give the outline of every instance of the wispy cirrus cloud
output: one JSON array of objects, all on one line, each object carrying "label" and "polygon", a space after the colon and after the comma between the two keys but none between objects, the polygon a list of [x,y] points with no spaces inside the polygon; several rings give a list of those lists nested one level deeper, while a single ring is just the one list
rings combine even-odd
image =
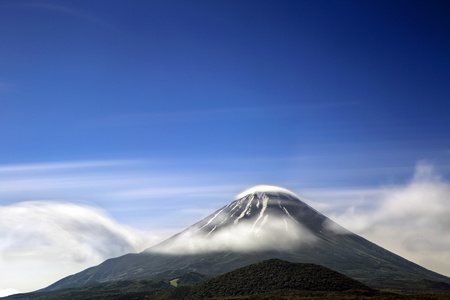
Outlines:
[{"label": "wispy cirrus cloud", "polygon": [[159,228],[164,225],[160,221],[165,220],[171,226],[179,226],[179,215],[188,209],[195,209],[200,207],[208,211],[215,207],[214,202],[218,206],[223,205],[228,200],[226,195],[231,195],[241,187],[231,183],[223,184],[202,173],[186,174],[170,167],[171,163],[167,164],[148,160],[95,160],[93,161],[71,161],[7,165],[0,165],[0,205],[4,205],[19,202],[41,200],[48,200],[78,203],[87,203],[102,207],[112,214],[121,222],[134,226],[138,225],[144,228],[155,226]]},{"label": "wispy cirrus cloud", "polygon": [[302,112],[309,112],[319,110],[329,109],[337,107],[358,105],[361,103],[355,102],[325,102],[323,103],[315,103],[299,105],[256,106],[251,107],[216,108],[192,110],[157,111],[149,112],[144,112],[123,114],[119,114],[101,117],[94,119],[86,120],[79,125],[83,127],[113,127],[132,126],[153,123],[160,123],[176,122],[180,123],[187,122],[195,122],[209,120],[218,120],[222,119],[228,121],[233,119],[246,118],[276,118],[289,116],[293,116],[297,113]]},{"label": "wispy cirrus cloud", "polygon": [[57,170],[60,169],[80,169],[91,168],[104,167],[125,165],[135,163],[138,161],[126,160],[98,160],[96,161],[76,161],[56,162],[40,163],[20,164],[4,165],[0,165],[0,173],[12,172],[35,171]]},{"label": "wispy cirrus cloud", "polygon": [[178,197],[182,195],[193,197],[198,196],[212,196],[241,187],[234,185],[221,185],[216,182],[205,184],[200,183],[203,177],[201,173],[191,174],[186,174],[162,165],[158,165],[148,160],[100,160],[98,161],[74,161],[5,165],[0,165],[0,175],[2,179],[0,183],[0,196],[22,199],[26,196],[30,200],[45,198],[50,194],[65,200],[72,193],[79,196],[92,193],[99,194],[110,199],[124,200],[139,199],[153,199],[168,196]]},{"label": "wispy cirrus cloud", "polygon": [[[85,200],[88,201],[100,196],[105,191],[111,192],[125,187],[140,186],[146,178],[148,181],[152,175],[148,175],[143,178],[138,178],[138,170],[134,169],[138,165],[142,164],[145,162],[134,160],[94,160],[92,161],[70,161],[20,164],[0,165],[0,176],[2,179],[0,183],[0,204],[7,202],[24,201],[44,199],[73,200],[77,198],[81,201]],[[135,171],[134,175],[126,176],[130,168]]]},{"label": "wispy cirrus cloud", "polygon": [[117,197],[125,199],[128,198],[148,198],[146,199],[170,195],[184,196],[193,197],[212,197],[216,196],[223,195],[223,193],[229,193],[230,190],[235,190],[242,186],[236,185],[209,185],[205,186],[176,186],[158,187],[138,189],[127,190],[115,193],[110,196]]},{"label": "wispy cirrus cloud", "polygon": [[50,4],[46,3],[39,3],[35,2],[35,3],[30,2],[28,3],[21,3],[5,4],[0,6],[4,8],[19,9],[39,9],[39,10],[56,12],[88,21],[94,24],[110,29],[115,29],[113,24],[99,17],[81,10],[79,9],[75,9],[71,7],[67,6]]}]

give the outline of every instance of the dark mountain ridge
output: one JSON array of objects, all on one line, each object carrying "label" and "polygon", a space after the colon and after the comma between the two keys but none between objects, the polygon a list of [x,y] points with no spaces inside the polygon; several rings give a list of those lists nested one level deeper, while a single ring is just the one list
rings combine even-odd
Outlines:
[{"label": "dark mountain ridge", "polygon": [[259,261],[276,258],[293,262],[318,264],[337,271],[374,288],[417,290],[430,290],[430,285],[425,281],[450,283],[449,278],[426,269],[378,246],[343,228],[306,204],[291,192],[277,187],[258,187],[244,193],[236,200],[180,233],[165,241],[138,254],[129,254],[108,260],[99,265],[62,279],[43,290],[48,291],[94,283],[143,278],[161,278],[174,277],[187,272],[196,272],[210,276],[215,276]]},{"label": "dark mountain ridge", "polygon": [[195,298],[222,297],[262,294],[279,290],[324,291],[345,291],[352,290],[375,291],[364,284],[325,267],[313,264],[293,263],[277,259],[271,259],[240,268],[222,275],[216,277],[192,287],[190,294]]}]

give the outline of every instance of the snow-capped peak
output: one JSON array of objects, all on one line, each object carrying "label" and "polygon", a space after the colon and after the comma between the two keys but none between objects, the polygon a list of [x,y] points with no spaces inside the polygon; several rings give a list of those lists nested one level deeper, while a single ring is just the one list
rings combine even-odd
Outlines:
[{"label": "snow-capped peak", "polygon": [[281,187],[268,185],[259,185],[250,188],[241,193],[236,196],[236,200],[244,197],[250,194],[262,193],[266,193],[270,192],[275,193],[282,193],[291,195],[297,198],[299,197],[296,194],[289,190]]}]

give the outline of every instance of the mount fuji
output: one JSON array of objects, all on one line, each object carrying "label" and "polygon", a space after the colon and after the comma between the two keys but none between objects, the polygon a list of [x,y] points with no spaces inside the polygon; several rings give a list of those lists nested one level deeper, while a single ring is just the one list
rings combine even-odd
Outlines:
[{"label": "mount fuji", "polygon": [[190,272],[195,272],[210,276],[215,276],[259,261],[275,258],[295,262],[319,264],[339,272],[374,288],[414,290],[431,290],[440,283],[450,284],[450,278],[444,276],[426,269],[395,254],[345,229],[305,203],[291,191],[279,187],[267,186],[257,186],[238,195],[236,200],[183,231],[159,244],[137,254],[130,254],[107,260],[99,265],[62,279],[41,291],[50,291],[97,283],[134,279],[153,278],[167,279]]}]

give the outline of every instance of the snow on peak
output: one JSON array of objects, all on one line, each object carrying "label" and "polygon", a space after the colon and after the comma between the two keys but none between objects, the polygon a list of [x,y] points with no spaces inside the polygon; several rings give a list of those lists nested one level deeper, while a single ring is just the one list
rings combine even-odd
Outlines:
[{"label": "snow on peak", "polygon": [[250,194],[261,193],[269,192],[276,193],[283,193],[291,195],[297,198],[299,197],[296,194],[289,190],[281,187],[276,186],[264,185],[259,185],[250,188],[241,193],[236,196],[236,200],[244,197]]}]

